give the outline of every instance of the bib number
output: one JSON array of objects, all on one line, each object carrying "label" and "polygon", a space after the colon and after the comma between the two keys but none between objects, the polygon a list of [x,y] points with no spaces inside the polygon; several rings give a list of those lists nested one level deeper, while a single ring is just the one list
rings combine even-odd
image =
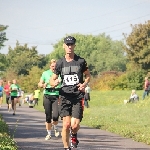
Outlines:
[{"label": "bib number", "polygon": [[64,75],[64,84],[67,85],[74,85],[79,83],[79,80],[77,74],[73,74],[75,75]]}]

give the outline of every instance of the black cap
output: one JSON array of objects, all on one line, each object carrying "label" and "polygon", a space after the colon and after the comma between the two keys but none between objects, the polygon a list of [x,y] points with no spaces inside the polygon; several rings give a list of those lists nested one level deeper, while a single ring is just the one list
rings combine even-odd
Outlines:
[{"label": "black cap", "polygon": [[74,37],[70,36],[69,36],[65,38],[64,39],[64,43],[67,44],[75,44],[76,43],[76,39]]}]

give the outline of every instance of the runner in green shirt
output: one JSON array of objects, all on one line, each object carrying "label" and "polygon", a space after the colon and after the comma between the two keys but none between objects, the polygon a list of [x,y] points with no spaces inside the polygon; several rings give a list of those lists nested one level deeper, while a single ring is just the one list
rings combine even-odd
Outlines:
[{"label": "runner in green shirt", "polygon": [[[58,123],[59,116],[58,107],[59,93],[59,89],[61,85],[59,83],[57,87],[53,88],[50,85],[50,79],[53,74],[55,68],[56,62],[56,60],[52,59],[50,62],[50,69],[46,71],[44,71],[40,79],[40,83],[39,81],[38,86],[44,88],[43,104],[45,111],[46,117],[46,121],[45,123],[48,134],[45,138],[45,140],[50,140],[51,138],[51,130],[52,126],[54,127],[55,135],[57,138],[59,135],[59,133],[56,126]],[[56,81],[60,83],[61,82],[61,78],[60,78]],[[51,121],[52,119],[53,121],[53,122]]]},{"label": "runner in green shirt", "polygon": [[12,83],[14,83],[10,85],[10,89],[11,93],[10,93],[12,104],[12,108],[14,112],[13,111],[13,115],[15,115],[16,109],[16,104],[19,103],[17,93],[18,95],[18,91],[20,87],[17,83],[16,79],[14,79]]}]

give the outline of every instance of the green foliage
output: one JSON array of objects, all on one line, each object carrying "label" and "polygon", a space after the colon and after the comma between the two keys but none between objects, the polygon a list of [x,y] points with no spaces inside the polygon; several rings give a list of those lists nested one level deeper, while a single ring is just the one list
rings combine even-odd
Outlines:
[{"label": "green foliage", "polygon": [[[76,44],[75,53],[86,59],[87,62],[92,75],[97,75],[100,73],[98,72],[114,70],[119,71],[125,71],[126,69],[126,58],[124,55],[123,47],[123,43],[120,41],[113,41],[110,37],[105,35],[106,34],[101,34],[96,36],[90,35],[75,34],[71,35],[74,36],[77,40]],[[58,43],[54,45],[54,51],[49,55],[50,59],[58,59],[65,55],[65,53],[63,47],[63,39],[61,39]]]},{"label": "green foliage", "polygon": [[132,26],[132,32],[126,38],[126,46],[124,48],[127,53],[128,60],[134,63],[140,67],[141,69],[150,70],[150,21],[148,21],[144,24],[139,24]]},{"label": "green foliage", "polygon": [[37,62],[38,67],[41,68],[45,67],[48,63],[49,65],[49,55],[40,54]]},{"label": "green foliage", "polygon": [[125,90],[125,89],[132,90],[130,89],[142,90],[143,88],[144,83],[144,79],[146,75],[146,72],[143,70],[132,70],[134,71],[129,71],[123,74],[115,80],[116,81],[111,83],[111,84],[114,90],[118,89]]},{"label": "green foliage", "polygon": [[0,25],[0,49],[4,46],[4,42],[9,39],[6,38],[6,33],[3,31],[5,30],[9,27],[8,26]]},{"label": "green foliage", "polygon": [[[7,55],[7,59],[9,66],[9,68],[13,68],[14,72],[15,72],[19,75],[24,74],[22,75],[27,75],[29,70],[34,66],[39,66],[41,69],[47,62],[47,58],[46,60],[44,55],[40,56],[42,55],[39,56],[37,51],[36,48],[37,47],[28,48],[26,43],[24,46],[21,46],[17,41],[16,46],[13,50],[11,47],[9,47],[9,51]],[[40,62],[41,61],[43,62]]]},{"label": "green foliage", "polygon": [[108,72],[103,72],[96,77],[97,78],[92,78],[90,83],[90,87],[94,90],[113,90],[113,84],[117,77],[120,76],[120,72],[110,71],[106,71]]},{"label": "green foliage", "polygon": [[39,68],[36,66],[34,67],[32,67],[30,71],[29,69],[29,75],[23,76],[23,75],[19,77],[19,85],[21,86],[21,90],[22,89],[26,92],[33,92],[38,85],[38,83],[40,80],[40,78],[42,74],[43,70]]},{"label": "green foliage", "polygon": [[0,150],[17,150],[17,146],[15,142],[11,136],[9,134],[8,127],[4,121],[3,120],[1,114],[0,117]]},{"label": "green foliage", "polygon": [[6,69],[7,65],[6,55],[5,54],[1,54],[0,52],[0,71],[4,71]]},{"label": "green foliage", "polygon": [[138,69],[138,70],[133,69],[132,71],[122,72],[118,72],[110,71],[101,73],[100,75],[95,78],[92,78],[90,85],[94,90],[127,90],[125,89],[132,90],[130,89],[142,90],[143,88],[144,83],[144,79],[147,74],[147,72],[143,70]]},{"label": "green foliage", "polygon": [[[127,90],[123,90],[101,91],[96,91],[92,89],[91,94],[91,99],[89,102],[90,108],[85,108],[84,111],[84,116],[81,123],[83,125],[112,132],[128,138],[132,138],[135,141],[142,142],[150,145],[150,128],[149,124],[150,104],[150,98],[148,97],[143,101],[141,100],[143,91],[136,91],[140,98],[140,102],[133,104],[128,104],[124,105],[124,99],[128,99],[130,97],[131,91]],[[39,105],[35,107],[37,109],[44,112],[44,109],[42,104],[42,100],[43,96],[41,94],[41,101],[39,101]]]},{"label": "green foliage", "polygon": [[[128,99],[130,97],[131,91],[125,90],[120,91],[114,90],[112,91],[92,91],[91,94],[91,101],[89,102],[90,108],[84,110],[84,117],[81,123],[83,125],[87,125],[87,126],[96,128],[112,132],[120,135],[124,137],[131,138],[135,141],[142,142],[150,145],[150,130],[149,123],[150,103],[150,98],[148,98],[144,101],[140,100],[138,103],[132,104],[128,104],[124,105],[123,101],[125,100],[123,99]],[[139,95],[140,99],[142,99],[142,92],[144,91],[137,91],[138,96]]]}]

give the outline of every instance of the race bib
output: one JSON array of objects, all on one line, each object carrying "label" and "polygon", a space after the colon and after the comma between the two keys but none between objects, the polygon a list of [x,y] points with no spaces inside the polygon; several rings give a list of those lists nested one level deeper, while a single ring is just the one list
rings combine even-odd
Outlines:
[{"label": "race bib", "polygon": [[74,85],[79,83],[79,80],[77,74],[73,74],[75,75],[64,75],[64,82],[62,82],[66,85]]}]

